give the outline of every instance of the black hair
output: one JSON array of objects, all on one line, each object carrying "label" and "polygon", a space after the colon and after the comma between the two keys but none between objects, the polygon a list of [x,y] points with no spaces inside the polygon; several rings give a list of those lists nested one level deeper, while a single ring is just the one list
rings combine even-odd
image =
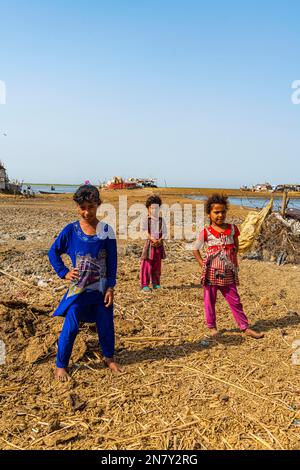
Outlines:
[{"label": "black hair", "polygon": [[162,201],[160,197],[157,195],[152,195],[148,197],[146,201],[146,207],[149,208],[152,204],[156,204],[156,205],[160,206],[162,205]]},{"label": "black hair", "polygon": [[205,207],[206,213],[209,215],[212,209],[212,206],[215,204],[220,204],[225,206],[226,211],[227,211],[229,207],[228,196],[224,195],[226,194],[215,193],[206,200]]},{"label": "black hair", "polygon": [[81,205],[86,202],[89,203],[95,203],[99,205],[101,204],[101,201],[99,191],[97,187],[89,184],[87,185],[82,185],[78,188],[73,196],[73,200],[78,204]]}]

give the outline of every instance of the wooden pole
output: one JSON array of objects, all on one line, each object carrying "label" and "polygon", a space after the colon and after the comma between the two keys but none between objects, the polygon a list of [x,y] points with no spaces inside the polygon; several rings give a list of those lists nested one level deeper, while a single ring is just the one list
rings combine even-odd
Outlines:
[{"label": "wooden pole", "polygon": [[283,193],[281,209],[281,212],[280,212],[283,218],[285,216],[285,212],[288,204],[289,202],[288,194],[288,190],[286,188]]}]

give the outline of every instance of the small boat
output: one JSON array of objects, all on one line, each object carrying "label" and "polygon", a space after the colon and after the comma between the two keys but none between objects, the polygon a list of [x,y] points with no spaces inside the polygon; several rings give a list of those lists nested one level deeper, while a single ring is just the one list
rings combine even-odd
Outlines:
[{"label": "small boat", "polygon": [[300,221],[300,210],[295,208],[288,208],[290,209],[286,209],[285,214],[288,218],[291,218]]},{"label": "small boat", "polygon": [[59,195],[64,194],[68,194],[64,192],[45,191],[39,190],[39,193],[42,194],[55,194]]}]

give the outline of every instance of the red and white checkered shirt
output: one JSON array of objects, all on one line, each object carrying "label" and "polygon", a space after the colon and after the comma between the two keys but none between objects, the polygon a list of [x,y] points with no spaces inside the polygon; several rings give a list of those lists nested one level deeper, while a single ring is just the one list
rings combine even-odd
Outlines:
[{"label": "red and white checkered shirt", "polygon": [[203,268],[201,276],[201,283],[205,285],[213,285],[226,286],[234,283],[239,284],[238,275],[237,248],[236,250],[235,241],[238,237],[240,233],[236,225],[228,223],[225,231],[221,233],[217,231],[211,226],[201,231],[196,244],[196,249],[201,249],[205,243],[208,247],[203,262]]}]

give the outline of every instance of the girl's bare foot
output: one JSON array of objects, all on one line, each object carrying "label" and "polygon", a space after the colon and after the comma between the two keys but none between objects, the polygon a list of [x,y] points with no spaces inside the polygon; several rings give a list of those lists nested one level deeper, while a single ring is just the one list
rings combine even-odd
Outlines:
[{"label": "girl's bare foot", "polygon": [[62,382],[63,382],[67,381],[70,377],[68,373],[66,368],[58,368],[57,366],[55,375],[56,379]]},{"label": "girl's bare foot", "polygon": [[119,373],[123,372],[123,371],[119,365],[113,360],[115,359],[109,358],[105,358],[104,360],[107,367],[111,369],[114,373]]},{"label": "girl's bare foot", "polygon": [[215,328],[210,328],[210,337],[211,337],[213,338],[218,336],[219,335],[219,331]]},{"label": "girl's bare foot", "polygon": [[260,332],[257,332],[251,329],[252,328],[248,328],[245,330],[243,330],[244,333],[249,336],[255,339],[260,339],[264,337],[264,334]]}]

